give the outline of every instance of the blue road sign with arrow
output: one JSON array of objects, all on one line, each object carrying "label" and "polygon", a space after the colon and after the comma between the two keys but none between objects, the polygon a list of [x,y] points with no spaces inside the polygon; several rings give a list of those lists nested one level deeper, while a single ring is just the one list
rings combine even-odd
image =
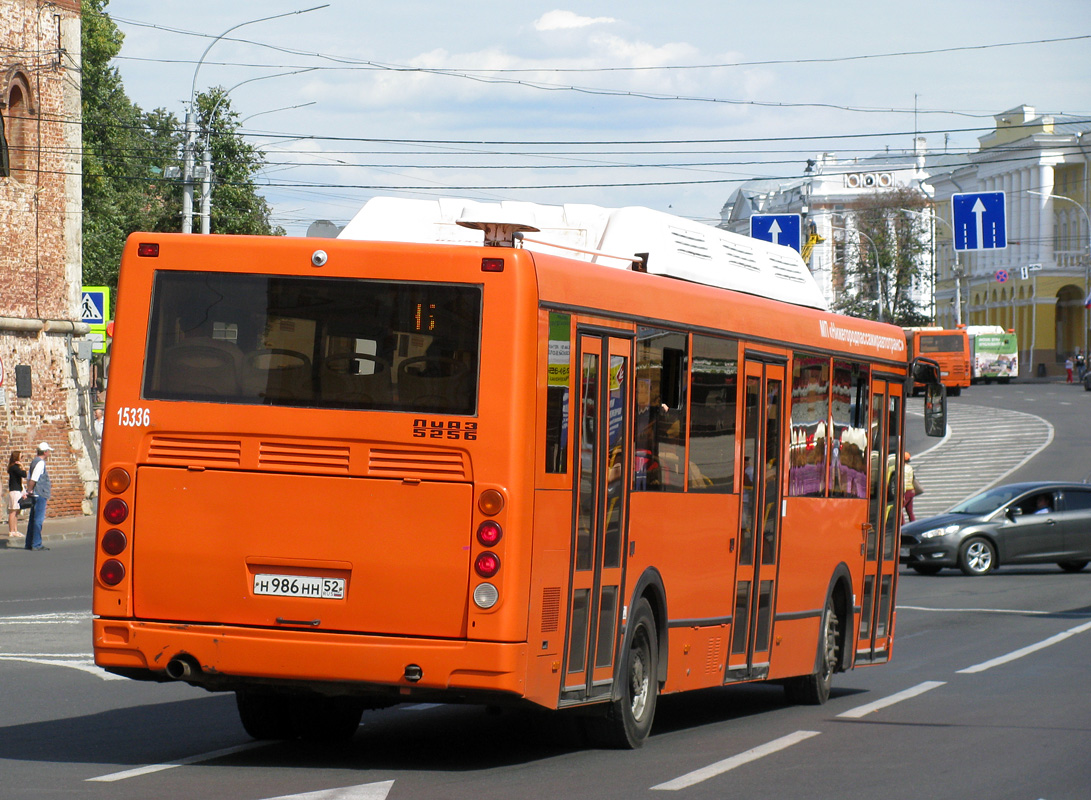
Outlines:
[{"label": "blue road sign with arrow", "polygon": [[801,252],[801,216],[797,214],[760,214],[750,216],[751,230],[751,237],[791,247],[797,251]]},{"label": "blue road sign with arrow", "polygon": [[985,250],[1006,248],[1005,193],[1001,191],[977,193],[957,193],[952,195],[951,201],[955,250]]}]

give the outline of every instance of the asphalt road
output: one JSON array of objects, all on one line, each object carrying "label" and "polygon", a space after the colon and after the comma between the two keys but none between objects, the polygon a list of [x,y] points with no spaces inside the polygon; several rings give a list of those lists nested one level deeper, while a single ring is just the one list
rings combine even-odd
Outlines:
[{"label": "asphalt road", "polygon": [[[981,579],[948,570],[936,577],[900,574],[894,661],[837,676],[830,702],[820,707],[789,707],[776,686],[746,685],[662,698],[652,736],[640,751],[626,752],[587,749],[573,744],[571,727],[562,719],[457,707],[413,705],[367,713],[355,738],[346,747],[253,743],[237,721],[233,699],[176,684],[158,685],[110,679],[90,664],[90,540],[54,541],[49,552],[0,551],[0,798],[285,798],[616,798],[677,796],[683,798],[1006,798],[1059,800],[1091,797],[1091,701],[1085,688],[1091,656],[1091,571],[1072,575],[1051,567],[1003,570]],[[1051,444],[1006,479],[1083,478],[1088,474],[1091,394],[1060,385],[974,387],[952,402],[964,407],[1008,409],[1041,417],[1056,430]],[[907,441],[915,448],[912,422]]]}]

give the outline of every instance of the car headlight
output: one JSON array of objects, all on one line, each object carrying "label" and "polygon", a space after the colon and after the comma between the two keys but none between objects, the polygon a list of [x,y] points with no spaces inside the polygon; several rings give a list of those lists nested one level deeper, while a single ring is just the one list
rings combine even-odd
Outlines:
[{"label": "car headlight", "polygon": [[919,534],[921,539],[930,539],[944,536],[955,533],[960,530],[960,525],[955,524],[944,527],[932,529]]}]

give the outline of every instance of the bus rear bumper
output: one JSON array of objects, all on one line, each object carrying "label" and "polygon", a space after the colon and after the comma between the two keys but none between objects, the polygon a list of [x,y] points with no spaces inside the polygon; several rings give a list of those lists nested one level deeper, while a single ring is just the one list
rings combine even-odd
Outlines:
[{"label": "bus rear bumper", "polygon": [[475,697],[525,697],[527,644],[421,639],[287,629],[266,629],[95,618],[93,624],[95,663],[106,670],[134,678],[155,681],[180,680],[215,691],[229,691],[263,683],[331,693],[372,694],[396,702],[427,699],[476,702]]}]

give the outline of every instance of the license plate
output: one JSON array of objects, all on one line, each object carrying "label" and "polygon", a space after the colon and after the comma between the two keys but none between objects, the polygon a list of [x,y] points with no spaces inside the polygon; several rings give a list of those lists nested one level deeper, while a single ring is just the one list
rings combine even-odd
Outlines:
[{"label": "license plate", "polygon": [[900,558],[909,558],[909,547],[904,547],[900,549]]},{"label": "license plate", "polygon": [[343,599],[345,594],[345,579],[275,574],[254,574],[253,591],[255,595],[271,595],[275,596],[332,599]]}]

